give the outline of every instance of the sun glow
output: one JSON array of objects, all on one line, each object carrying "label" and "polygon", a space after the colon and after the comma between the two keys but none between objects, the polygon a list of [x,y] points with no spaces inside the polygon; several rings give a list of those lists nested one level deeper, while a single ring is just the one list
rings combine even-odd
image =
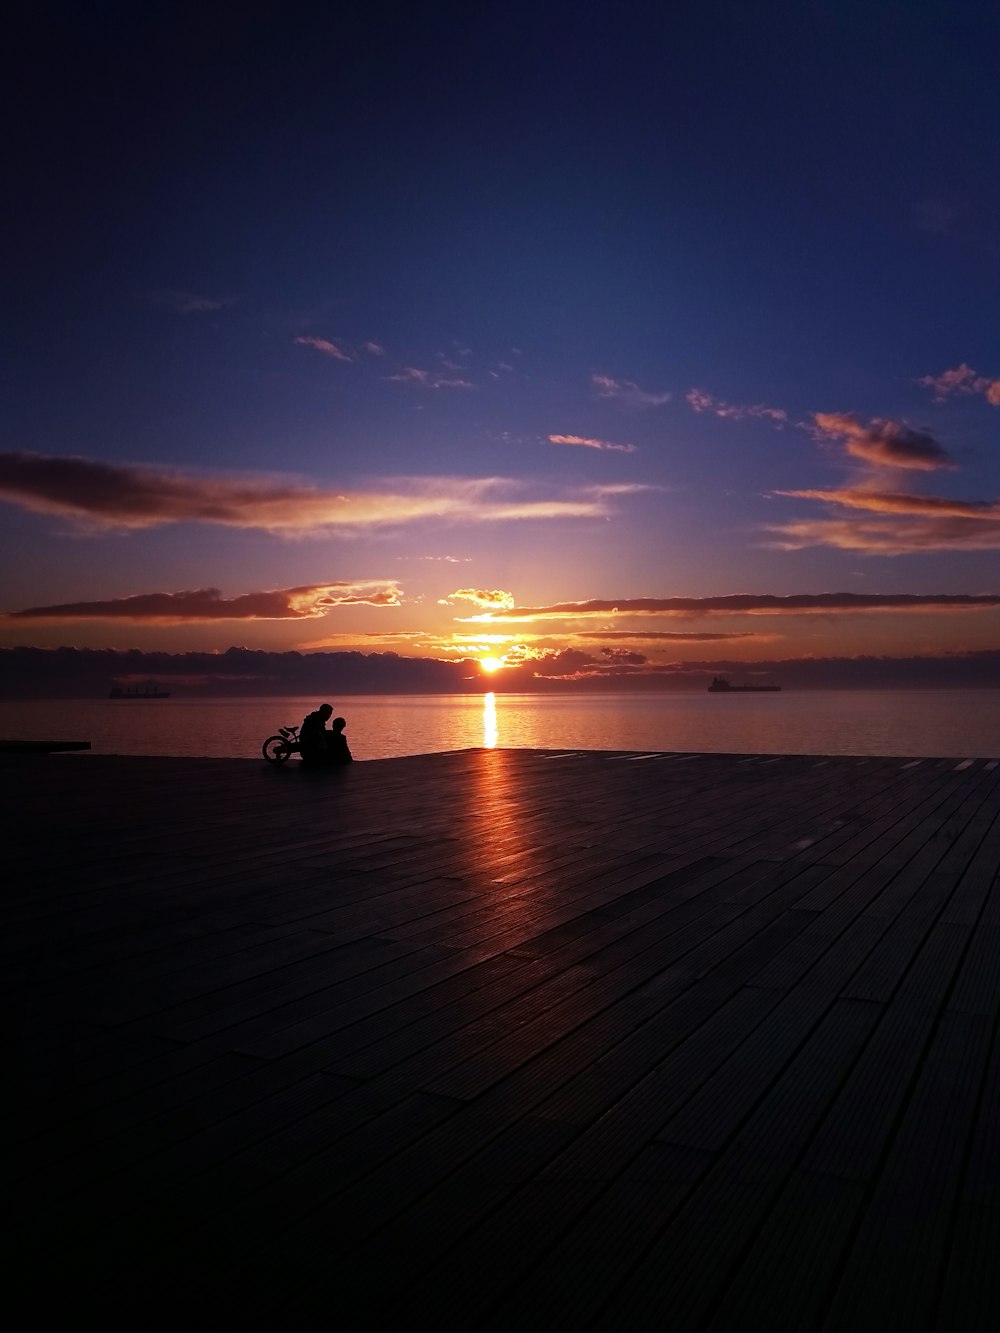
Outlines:
[{"label": "sun glow", "polygon": [[504,664],[502,660],[494,657],[484,657],[480,659],[480,664],[483,670],[488,673],[492,673],[501,669]]}]

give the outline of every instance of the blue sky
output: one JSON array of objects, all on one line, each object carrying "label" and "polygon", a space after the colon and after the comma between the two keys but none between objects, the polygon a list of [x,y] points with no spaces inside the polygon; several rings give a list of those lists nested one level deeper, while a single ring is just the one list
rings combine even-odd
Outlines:
[{"label": "blue sky", "polygon": [[680,4],[663,7],[471,6],[130,5],[33,5],[13,23],[8,120],[21,128],[14,154],[0,478],[3,511],[0,644],[190,649],[347,647],[453,659],[466,655],[578,677],[659,673],[719,654],[755,669],[798,656],[935,655],[1000,649],[1000,340],[997,336],[1000,103],[995,95],[996,11],[986,4]]}]

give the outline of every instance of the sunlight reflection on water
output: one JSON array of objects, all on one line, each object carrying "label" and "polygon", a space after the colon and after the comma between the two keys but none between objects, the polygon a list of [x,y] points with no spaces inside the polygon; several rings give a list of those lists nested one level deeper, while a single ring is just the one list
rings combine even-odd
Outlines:
[{"label": "sunlight reflection on water", "polygon": [[[706,694],[612,695],[572,695],[350,696],[331,700],[348,721],[347,735],[356,759],[366,759],[467,748],[515,747],[645,751],[651,749],[737,753],[785,753],[1000,757],[1000,690],[893,692],[883,691],[807,691],[730,697]],[[0,737],[15,739],[88,739],[97,753],[257,757],[264,739],[282,725],[296,724],[320,702],[314,698],[185,699],[162,700],[0,701]]]},{"label": "sunlight reflection on water", "polygon": [[496,748],[498,740],[498,732],[495,693],[489,692],[483,696],[483,748]]}]

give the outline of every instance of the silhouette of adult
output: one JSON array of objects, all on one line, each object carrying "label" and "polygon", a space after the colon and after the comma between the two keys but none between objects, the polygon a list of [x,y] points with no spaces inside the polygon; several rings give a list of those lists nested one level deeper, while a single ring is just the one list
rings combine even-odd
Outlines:
[{"label": "silhouette of adult", "polygon": [[333,712],[332,706],[325,702],[316,710],[307,715],[303,721],[299,734],[300,755],[305,764],[324,764],[328,762],[330,732],[326,725]]},{"label": "silhouette of adult", "polygon": [[333,707],[325,702],[315,711],[307,715],[302,724],[299,734],[300,755],[304,763],[311,766],[327,766],[345,764],[353,759],[343,732],[346,722],[341,716],[335,719],[330,730],[326,725],[333,712]]}]

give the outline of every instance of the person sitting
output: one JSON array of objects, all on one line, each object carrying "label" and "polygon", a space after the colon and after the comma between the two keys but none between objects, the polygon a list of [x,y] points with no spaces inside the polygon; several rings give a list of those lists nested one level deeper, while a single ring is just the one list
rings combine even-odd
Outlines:
[{"label": "person sitting", "polygon": [[328,762],[334,764],[344,764],[352,762],[353,757],[344,734],[346,723],[344,717],[338,717],[333,720],[328,736],[328,749],[329,757]]},{"label": "person sitting", "polygon": [[330,743],[333,734],[327,730],[326,725],[333,712],[332,706],[325,702],[316,710],[307,715],[302,724],[299,734],[299,745],[301,757],[304,763],[315,765],[329,763]]},{"label": "person sitting", "polygon": [[300,753],[304,763],[313,766],[332,766],[351,762],[353,758],[343,732],[346,722],[342,717],[335,718],[330,730],[325,726],[333,712],[332,706],[325,703],[305,718],[300,729],[299,738]]}]

